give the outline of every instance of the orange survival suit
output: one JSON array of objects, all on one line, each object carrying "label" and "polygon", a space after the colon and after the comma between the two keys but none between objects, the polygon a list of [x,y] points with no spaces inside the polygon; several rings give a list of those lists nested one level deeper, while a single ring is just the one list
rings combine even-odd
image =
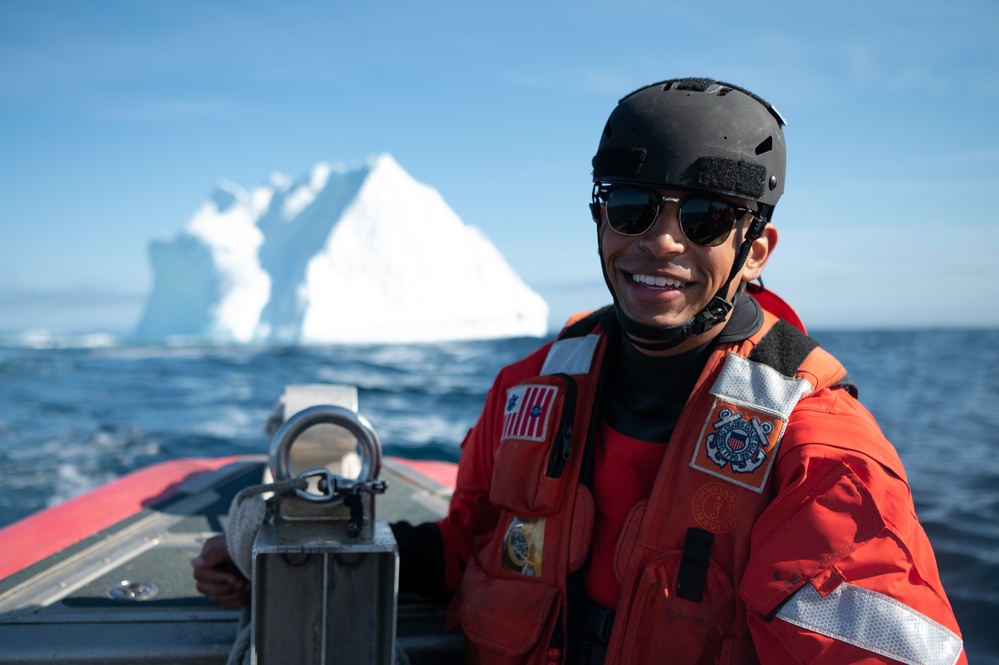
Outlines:
[{"label": "orange survival suit", "polygon": [[[767,311],[762,329],[745,341],[719,345],[711,353],[671,437],[650,496],[632,509],[618,543],[614,570],[623,587],[607,646],[606,663],[919,663],[947,665],[966,662],[959,631],[941,584],[931,547],[915,515],[902,464],[873,418],[840,383],[846,373],[840,364],[795,327]],[[592,443],[600,371],[608,341],[599,324],[579,329],[501,371],[489,393],[481,418],[465,439],[450,515],[439,523],[444,545],[446,585],[458,591],[449,609],[449,620],[467,635],[469,663],[563,663],[569,608],[567,579],[585,564],[591,540],[594,509],[589,489],[579,479],[588,444]]]}]

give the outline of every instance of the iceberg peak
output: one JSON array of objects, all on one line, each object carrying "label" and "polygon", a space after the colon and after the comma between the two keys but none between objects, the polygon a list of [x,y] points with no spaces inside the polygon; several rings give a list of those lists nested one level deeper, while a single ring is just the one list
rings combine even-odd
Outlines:
[{"label": "iceberg peak", "polygon": [[210,197],[219,213],[224,213],[237,204],[245,205],[249,199],[248,193],[240,186],[226,179],[222,179],[216,186]]},{"label": "iceberg peak", "polygon": [[299,180],[272,173],[267,183],[249,192],[224,180],[173,241],[154,242],[150,248],[155,284],[136,334],[147,339],[183,335],[229,342],[329,343],[413,342],[543,335],[547,332],[547,305],[516,274],[484,234],[462,222],[434,188],[415,181],[389,153],[381,153],[352,168],[320,162]]}]

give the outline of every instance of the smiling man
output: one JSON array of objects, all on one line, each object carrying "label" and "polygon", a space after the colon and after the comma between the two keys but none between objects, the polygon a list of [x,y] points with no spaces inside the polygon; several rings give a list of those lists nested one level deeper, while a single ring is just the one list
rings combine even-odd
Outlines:
[{"label": "smiling man", "polygon": [[[785,183],[784,120],[769,103],[737,86],[702,78],[660,82],[623,97],[605,125],[593,163],[592,211],[603,270],[614,304],[569,322],[556,340],[499,372],[479,420],[463,442],[457,482],[447,517],[438,523],[392,525],[400,548],[400,589],[437,596],[453,591],[448,620],[466,636],[470,663],[673,664],[900,663],[930,665],[966,663],[960,632],[941,584],[932,549],[917,519],[903,465],[848,381],[844,367],[809,337],[791,307],[757,284],[779,237],[770,222]],[[207,554],[194,565],[202,588],[219,602],[245,602],[245,589],[215,568],[226,557]]]},{"label": "smiling man", "polygon": [[931,547],[916,519],[902,463],[860,402],[841,365],[808,337],[792,309],[756,282],[777,245],[778,235],[770,221],[785,184],[784,120],[769,103],[738,86],[700,78],[659,82],[622,98],[604,128],[593,163],[592,213],[605,278],[614,304],[569,323],[555,342],[499,373],[481,417],[463,444],[458,481],[448,518],[435,525],[396,525],[402,559],[402,588],[455,589],[450,615],[468,639],[471,663],[829,663],[917,663],[948,665],[965,661],[959,630],[941,584]]}]

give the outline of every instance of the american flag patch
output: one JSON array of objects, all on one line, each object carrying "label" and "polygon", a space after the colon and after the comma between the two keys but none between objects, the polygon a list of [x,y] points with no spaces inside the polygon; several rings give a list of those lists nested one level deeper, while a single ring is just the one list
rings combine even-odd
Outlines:
[{"label": "american flag patch", "polygon": [[514,438],[523,440],[542,441],[546,439],[548,417],[557,393],[557,387],[548,385],[523,385],[508,389],[501,440]]}]

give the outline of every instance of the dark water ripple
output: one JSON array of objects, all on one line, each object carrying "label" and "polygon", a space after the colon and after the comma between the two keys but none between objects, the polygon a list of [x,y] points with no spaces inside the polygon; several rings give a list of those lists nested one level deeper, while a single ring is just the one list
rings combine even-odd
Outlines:
[{"label": "dark water ripple", "polygon": [[[389,454],[457,460],[459,443],[473,424],[496,370],[537,348],[537,339],[428,345],[302,348],[188,348],[132,347],[34,349],[0,345],[0,526],[152,462],[186,456],[213,456],[266,451],[268,443],[262,429],[285,385],[295,383],[344,383],[358,386],[361,410],[376,429]],[[936,550],[941,574],[963,629],[971,663],[999,665],[999,632],[991,627],[999,613],[999,406],[999,331],[819,332],[814,336],[846,365],[864,403],[874,414],[906,465],[918,514]]]}]

